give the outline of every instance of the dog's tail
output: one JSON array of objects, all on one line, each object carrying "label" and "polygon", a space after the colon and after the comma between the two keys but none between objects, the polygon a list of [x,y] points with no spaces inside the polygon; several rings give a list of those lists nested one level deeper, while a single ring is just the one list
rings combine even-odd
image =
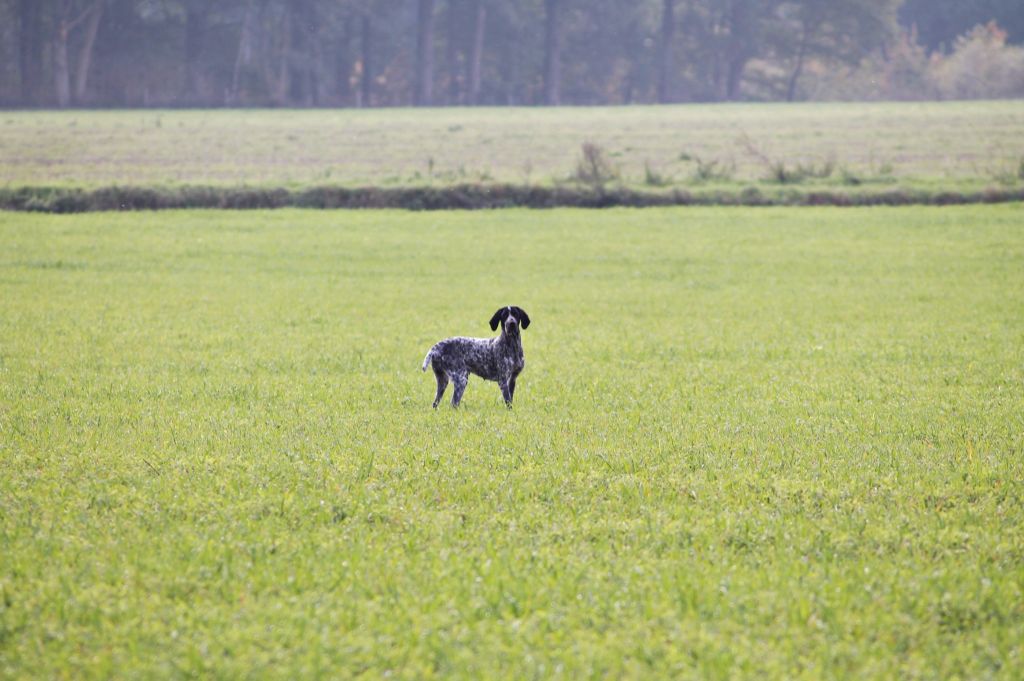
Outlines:
[{"label": "dog's tail", "polygon": [[422,365],[421,370],[425,372],[428,366],[432,361],[434,356],[434,348],[432,347],[428,352],[425,357]]}]

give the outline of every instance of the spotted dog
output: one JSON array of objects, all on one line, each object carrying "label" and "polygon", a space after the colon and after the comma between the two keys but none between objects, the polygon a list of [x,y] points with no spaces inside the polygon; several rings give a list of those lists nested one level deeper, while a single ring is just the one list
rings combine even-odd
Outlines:
[{"label": "spotted dog", "polygon": [[431,363],[437,382],[437,391],[433,406],[436,410],[450,381],[455,385],[451,402],[453,407],[458,407],[467,385],[470,373],[498,383],[508,409],[512,407],[517,377],[525,366],[520,330],[528,328],[531,320],[525,311],[515,306],[507,306],[496,311],[489,323],[493,332],[501,325],[501,332],[498,337],[482,339],[463,337],[453,337],[438,342],[428,352],[421,367],[424,372]]}]

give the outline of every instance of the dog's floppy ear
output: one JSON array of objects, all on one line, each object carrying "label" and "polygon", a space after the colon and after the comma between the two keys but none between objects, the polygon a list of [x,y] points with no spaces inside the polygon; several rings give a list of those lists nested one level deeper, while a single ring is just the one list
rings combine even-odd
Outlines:
[{"label": "dog's floppy ear", "polygon": [[489,323],[492,330],[493,331],[497,330],[498,325],[503,322],[507,318],[509,311],[507,307],[503,307],[496,311]]},{"label": "dog's floppy ear", "polygon": [[520,320],[522,329],[526,329],[530,324],[530,319],[527,313],[522,308],[516,307],[512,307],[513,311],[518,319]]}]

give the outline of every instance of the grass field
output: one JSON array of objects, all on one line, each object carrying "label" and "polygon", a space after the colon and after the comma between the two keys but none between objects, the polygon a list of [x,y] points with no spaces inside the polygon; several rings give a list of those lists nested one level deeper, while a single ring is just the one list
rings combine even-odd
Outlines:
[{"label": "grass field", "polygon": [[583,142],[591,141],[604,149],[627,185],[643,185],[648,181],[675,186],[760,182],[771,173],[769,162],[784,163],[791,171],[801,164],[819,174],[832,164],[828,178],[806,178],[804,182],[822,185],[892,184],[959,191],[1024,183],[1024,101],[999,102],[696,105],[666,107],[293,111],[228,111],[0,112],[0,186],[66,185],[93,187],[114,185],[241,184],[290,187],[329,184],[391,186],[488,182],[549,185],[572,175]]},{"label": "grass field", "polygon": [[[49,216],[0,213],[0,598],[0,675],[7,678],[214,677],[529,677],[1020,678],[1024,645],[1024,209],[1009,205],[952,209],[707,209],[446,213],[358,212],[183,212]],[[429,344],[449,334],[490,335],[486,323],[497,304],[521,304],[532,316],[515,411],[505,411],[495,385],[471,379],[462,410],[430,409],[434,381],[418,369]]]}]

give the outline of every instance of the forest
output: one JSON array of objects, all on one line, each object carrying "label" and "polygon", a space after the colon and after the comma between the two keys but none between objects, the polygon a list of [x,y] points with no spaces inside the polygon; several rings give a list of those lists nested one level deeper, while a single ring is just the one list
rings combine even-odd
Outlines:
[{"label": "forest", "polygon": [[905,100],[1024,97],[1024,4],[1017,0],[699,0],[35,0],[0,0],[0,106],[15,108],[124,107],[342,107],[574,105],[734,101]]}]

